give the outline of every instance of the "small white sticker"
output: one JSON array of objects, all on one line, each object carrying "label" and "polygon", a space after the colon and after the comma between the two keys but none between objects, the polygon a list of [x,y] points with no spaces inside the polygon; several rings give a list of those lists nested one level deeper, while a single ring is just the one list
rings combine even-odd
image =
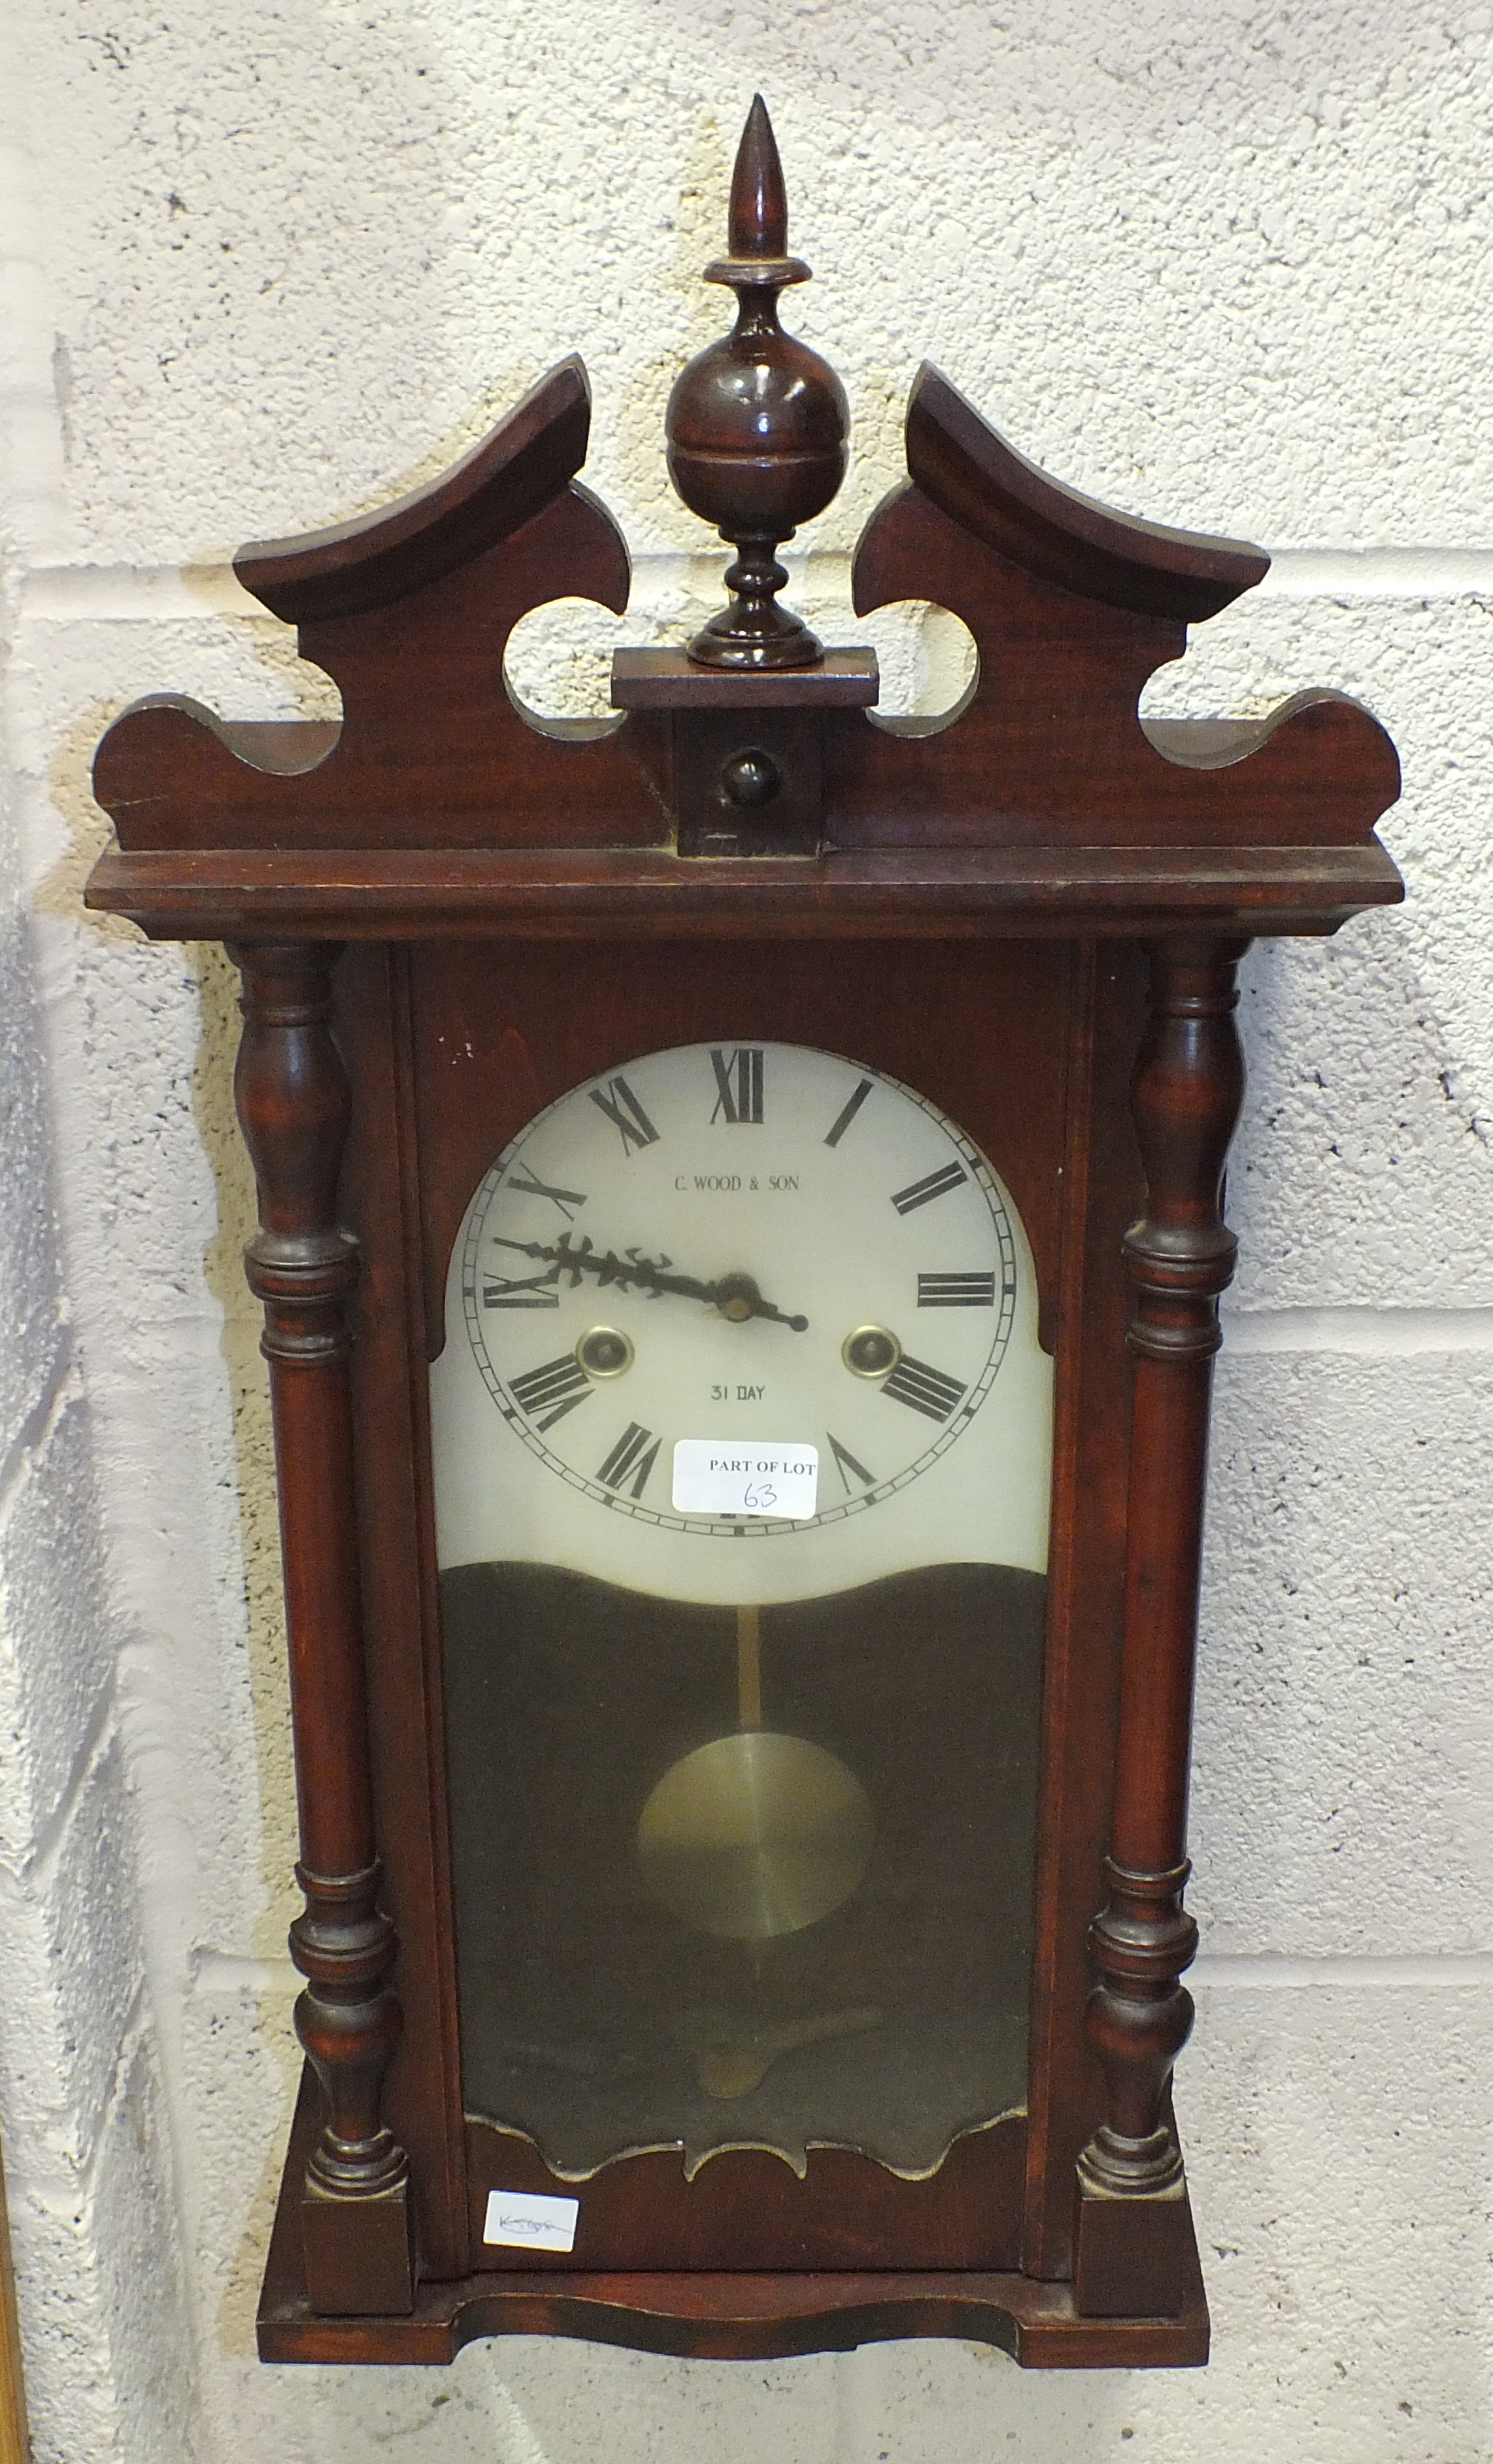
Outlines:
[{"label": "small white sticker", "polygon": [[672,1501],[675,1511],[724,1517],[761,1517],[785,1520],[811,1519],[816,1511],[819,1454],[815,1445],[764,1441],[680,1440],[674,1445]]},{"label": "small white sticker", "polygon": [[489,2193],[484,2233],[484,2243],[566,2253],[573,2251],[580,2201],[564,2197],[494,2189]]}]

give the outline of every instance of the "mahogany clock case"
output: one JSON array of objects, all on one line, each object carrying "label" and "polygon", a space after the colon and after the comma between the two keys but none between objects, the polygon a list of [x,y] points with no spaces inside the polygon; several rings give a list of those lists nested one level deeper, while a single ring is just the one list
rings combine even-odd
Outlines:
[{"label": "mahogany clock case", "polygon": [[[386,1907],[401,1944],[393,1982],[406,2020],[384,2090],[387,2123],[409,2153],[424,2274],[439,2278],[508,2269],[977,2269],[1065,2274],[1070,2263],[1073,2162],[1103,2112],[1102,2081],[1084,2034],[1087,1925],[1103,1893],[1121,1624],[1127,1466],[1122,1236],[1142,1193],[1124,1096],[1142,1015],[1140,969],[1127,948],[1051,942],[843,945],[746,943],[655,946],[528,942],[358,947],[340,960],[338,1024],[354,1091],[341,1215],[362,1248],[352,1353],[374,1781]],[[839,1051],[911,1085],[949,1113],[988,1155],[1012,1193],[1033,1247],[1044,1345],[1057,1340],[1057,1430],[1043,1687],[1045,1783],[1034,1879],[1029,2012],[1032,2108],[962,2139],[931,2177],[910,2181],[851,2151],[811,2150],[802,2180],[778,2157],[751,2150],[715,2154],[689,2181],[677,2152],[622,2158],[586,2181],[572,2257],[482,2247],[489,2189],[576,2190],[547,2172],[530,2140],[464,2110],[453,1902],[483,1884],[451,1865],[446,1719],[424,1362],[441,1348],[447,1263],[472,1192],[508,1140],[549,1102],[588,1077],[670,1044],[781,1039]],[[470,1798],[480,1743],[465,1736],[450,1780]],[[1026,1748],[1035,1808],[1036,1733]],[[1003,1878],[978,1876],[998,1901]]]},{"label": "mahogany clock case", "polygon": [[[280,2360],[443,2361],[474,2333],[575,2333],[690,2354],[779,2355],[904,2334],[980,2336],[1041,2366],[1193,2363],[1205,2359],[1208,2324],[1168,2090],[1189,2026],[1186,1798],[1211,1366],[1234,1256],[1220,1183],[1242,1091],[1234,969],[1253,934],[1322,933],[1404,891],[1373,826],[1399,790],[1394,748],[1369,714],[1336,693],[1300,693],[1264,720],[1139,721],[1144,683],[1269,567],[1259,549],[1143,523],[1082,497],[1022,459],[934,369],[920,371],[907,406],[907,479],[872,513],[852,561],[855,608],[932,602],[969,627],[977,684],[950,724],[882,718],[867,652],[818,645],[779,605],[775,550],[800,518],[801,379],[823,413],[818,489],[844,451],[837,381],[776,325],[776,295],[806,271],[788,256],[780,165],[759,103],[738,157],[724,277],[742,308],[736,334],[696,359],[670,436],[677,476],[738,548],[730,606],[686,651],[620,650],[610,719],[568,729],[525,715],[503,685],[508,637],[530,609],[569,595],[626,606],[623,537],[584,486],[590,393],[578,360],[554,368],[471,455],[417,495],[325,534],[242,550],[234,569],[342,693],[342,722],[238,727],[170,695],[125,712],[98,750],[95,790],[118,827],[86,895],[159,935],[225,938],[245,979],[236,1100],[261,1202],[245,1266],[264,1308],[275,1425],[306,1913],[293,1930],[308,2070],[292,2137],[260,2315],[260,2352]],[[1015,1827],[971,1831],[1004,1946],[1003,2009],[1027,2047],[990,2090],[1004,2118],[963,2131],[932,2174],[839,2145],[808,2148],[802,2168],[745,2146],[694,2166],[657,2145],[586,2174],[573,2253],[485,2247],[487,2190],[574,2191],[505,2121],[502,1925],[473,1953],[472,1913],[542,1851],[483,1804],[483,1727],[504,1711],[450,1581],[442,1636],[429,1403],[451,1248],[473,1193],[510,1140],[554,1100],[645,1055],[730,1043],[827,1050],[910,1087],[985,1154],[1025,1225],[1056,1397],[1040,1696],[996,1781]],[[952,1962],[980,1895],[939,1891],[924,1873],[930,1955]],[[730,413],[741,356],[773,414],[746,455]],[[944,1793],[979,1812],[977,1719]],[[595,1704],[564,1740],[600,1802]],[[959,1683],[960,1617],[948,1616],[946,1681]]]}]

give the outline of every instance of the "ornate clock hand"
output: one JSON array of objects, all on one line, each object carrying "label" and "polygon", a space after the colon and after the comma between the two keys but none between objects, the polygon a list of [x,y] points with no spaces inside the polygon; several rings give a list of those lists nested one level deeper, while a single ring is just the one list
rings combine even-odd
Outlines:
[{"label": "ornate clock hand", "polygon": [[572,1289],[579,1287],[587,1273],[596,1275],[599,1288],[636,1287],[654,1298],[666,1293],[714,1303],[717,1287],[690,1277],[667,1272],[671,1263],[666,1254],[657,1261],[645,1258],[633,1247],[621,1258],[613,1249],[597,1250],[587,1235],[576,1244],[568,1234],[553,1244],[516,1241],[497,1235],[492,1236],[494,1244],[507,1246],[531,1259],[551,1262],[551,1272],[542,1280],[549,1282],[568,1273]]},{"label": "ornate clock hand", "polygon": [[507,1246],[531,1259],[550,1263],[552,1271],[543,1281],[558,1280],[567,1272],[574,1289],[587,1273],[595,1274],[600,1289],[610,1286],[634,1287],[656,1298],[665,1294],[698,1300],[716,1309],[734,1324],[757,1316],[803,1332],[809,1324],[802,1314],[788,1314],[762,1297],[753,1277],[736,1272],[711,1282],[670,1271],[671,1261],[664,1254],[655,1262],[630,1247],[622,1259],[613,1250],[598,1251],[587,1235],[577,1243],[566,1233],[554,1244],[516,1241],[498,1235],[491,1236],[494,1245]]}]

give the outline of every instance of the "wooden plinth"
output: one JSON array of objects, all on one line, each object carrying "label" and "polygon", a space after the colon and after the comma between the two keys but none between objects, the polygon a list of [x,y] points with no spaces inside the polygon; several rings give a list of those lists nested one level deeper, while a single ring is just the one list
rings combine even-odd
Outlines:
[{"label": "wooden plinth", "polygon": [[1190,2218],[1187,2223],[1189,2290],[1176,2318],[1080,2318],[1068,2284],[1042,2282],[1014,2273],[602,2274],[562,2271],[490,2274],[419,2285],[410,2316],[318,2318],[308,2305],[300,2240],[301,2184],[318,2120],[318,2088],[309,2069],[303,2080],[283,2177],[257,2321],[258,2352],[265,2362],[444,2365],[476,2338],[506,2334],[550,2334],[687,2357],[750,2361],[852,2348],[862,2343],[906,2338],[951,2338],[993,2344],[1028,2368],[1199,2366],[1209,2358],[1209,2321]]}]

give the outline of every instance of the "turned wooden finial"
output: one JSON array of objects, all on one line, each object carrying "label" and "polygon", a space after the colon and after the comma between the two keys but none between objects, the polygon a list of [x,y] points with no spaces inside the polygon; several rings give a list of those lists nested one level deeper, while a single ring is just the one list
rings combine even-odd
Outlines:
[{"label": "turned wooden finial", "polygon": [[755,97],[738,148],[730,199],[727,255],[706,268],[705,278],[733,288],[739,307],[736,329],[691,361],[673,385],[666,420],[670,474],[682,500],[739,550],[725,578],[732,601],[690,644],[689,656],[700,666],[728,669],[799,669],[822,659],[822,646],[797,616],[778,605],[776,594],[788,578],[774,551],[831,501],[845,472],[849,412],[843,387],[828,363],[779,326],[778,299],[781,289],[809,278],[809,267],[786,253],[786,198],[779,152],[761,96]]},{"label": "turned wooden finial", "polygon": [[[728,246],[731,257],[720,264],[746,258],[786,259],[787,210],[785,187],[777,143],[763,99],[756,95],[739,143],[734,172],[728,216]],[[789,279],[806,278],[809,270],[804,266]],[[705,278],[723,278],[714,264]]]}]

